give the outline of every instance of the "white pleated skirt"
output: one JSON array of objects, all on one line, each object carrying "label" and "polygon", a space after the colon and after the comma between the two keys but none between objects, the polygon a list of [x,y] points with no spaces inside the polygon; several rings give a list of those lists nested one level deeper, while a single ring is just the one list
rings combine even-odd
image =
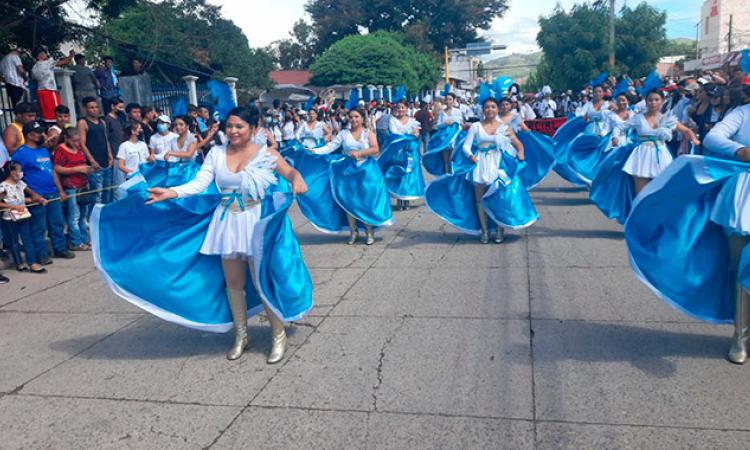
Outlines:
[{"label": "white pleated skirt", "polygon": [[674,160],[666,145],[660,142],[658,146],[652,142],[644,142],[635,148],[624,165],[622,170],[632,176],[651,179],[660,174]]},{"label": "white pleated skirt", "polygon": [[227,210],[224,214],[225,207],[221,205],[215,210],[202,246],[199,252],[206,255],[219,255],[226,259],[245,258],[252,256],[252,239],[255,226],[261,218],[261,205],[257,204],[242,211]]},{"label": "white pleated skirt", "polygon": [[495,182],[500,175],[500,169],[499,169],[502,157],[501,151],[493,150],[494,151],[482,152],[477,153],[477,164],[473,171],[466,175],[466,179],[474,184],[483,185],[489,185]]},{"label": "white pleated skirt", "polygon": [[712,209],[710,219],[715,223],[723,227],[728,234],[750,236],[750,173],[745,172],[734,176],[724,185],[717,196],[716,201]]}]

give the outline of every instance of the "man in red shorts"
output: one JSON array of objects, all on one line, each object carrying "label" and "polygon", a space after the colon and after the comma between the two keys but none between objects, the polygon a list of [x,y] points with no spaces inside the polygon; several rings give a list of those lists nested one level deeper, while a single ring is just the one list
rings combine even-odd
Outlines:
[{"label": "man in red shorts", "polygon": [[48,54],[46,48],[41,47],[34,50],[34,56],[37,61],[32,68],[31,73],[33,78],[37,83],[37,98],[41,111],[42,119],[47,122],[55,122],[55,116],[54,110],[61,102],[55,79],[54,72],[54,67],[61,67],[70,64],[75,54],[74,50],[71,50],[68,57],[58,60],[51,59]]}]

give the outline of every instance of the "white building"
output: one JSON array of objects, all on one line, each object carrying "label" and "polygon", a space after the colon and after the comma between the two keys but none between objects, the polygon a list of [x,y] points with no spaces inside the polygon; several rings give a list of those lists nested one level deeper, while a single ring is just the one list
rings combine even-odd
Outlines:
[{"label": "white building", "polygon": [[705,69],[720,67],[725,61],[728,53],[750,47],[750,8],[748,8],[748,0],[704,0],[701,10],[701,16],[697,31],[698,43],[698,60],[686,62],[686,70]]}]

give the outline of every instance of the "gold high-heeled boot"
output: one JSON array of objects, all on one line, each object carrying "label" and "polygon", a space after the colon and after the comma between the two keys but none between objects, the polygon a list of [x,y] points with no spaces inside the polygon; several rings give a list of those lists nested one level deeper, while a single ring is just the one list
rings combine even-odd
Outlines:
[{"label": "gold high-heeled boot", "polygon": [[374,233],[371,225],[366,225],[366,245],[371,245],[375,243]]},{"label": "gold high-heeled boot", "polygon": [[498,224],[497,223],[497,228],[495,238],[494,240],[496,244],[499,244],[503,242],[504,238],[504,228]]},{"label": "gold high-heeled boot", "polygon": [[480,225],[481,230],[480,235],[480,242],[483,244],[487,244],[489,241],[488,226],[488,220],[485,212],[482,207],[481,202],[477,202],[476,205],[478,218]]},{"label": "gold high-heeled boot", "polygon": [[735,307],[735,329],[733,337],[733,341],[728,354],[728,359],[735,364],[745,364],[747,361],[747,354],[748,338],[750,335],[750,309],[749,307],[750,299],[741,284],[737,282],[734,287]]},{"label": "gold high-heeled boot", "polygon": [[348,245],[352,245],[355,244],[358,238],[358,232],[357,228],[356,219],[350,215],[347,215],[347,219],[350,230],[350,237],[347,243]]},{"label": "gold high-heeled boot", "polygon": [[272,330],[272,348],[267,361],[268,364],[275,364],[282,360],[287,348],[287,339],[284,327],[284,323],[277,316],[273,314],[264,302],[264,308]]},{"label": "gold high-heeled boot", "polygon": [[227,296],[235,328],[235,343],[229,350],[226,356],[228,360],[236,360],[242,355],[249,343],[249,339],[247,333],[247,305],[244,290],[227,289]]}]

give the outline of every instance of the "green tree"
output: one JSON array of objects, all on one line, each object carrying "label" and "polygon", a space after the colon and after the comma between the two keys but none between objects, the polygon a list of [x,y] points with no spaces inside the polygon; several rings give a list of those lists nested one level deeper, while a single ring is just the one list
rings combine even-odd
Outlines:
[{"label": "green tree", "polygon": [[74,38],[77,30],[70,26],[70,21],[63,7],[66,1],[21,0],[7,0],[0,3],[0,52],[5,53],[11,48],[16,47],[29,50],[41,45],[47,46],[54,53],[61,43]]},{"label": "green tree", "polygon": [[345,37],[328,48],[312,65],[310,69],[313,75],[312,83],[321,86],[337,84],[366,84],[403,85],[412,93],[425,89],[432,89],[440,75],[437,62],[429,55],[419,52],[412,46],[405,43],[401,34],[380,31],[366,35],[358,35]]},{"label": "green tree", "polygon": [[318,39],[318,50],[323,50],[345,36],[359,34],[362,29],[371,32],[381,30],[402,32],[409,37],[409,42],[418,46],[420,50],[439,50],[446,46],[461,46],[477,39],[477,29],[489,29],[493,19],[504,14],[508,7],[508,0],[309,0],[305,7],[312,18],[314,29]]},{"label": "green tree", "polygon": [[103,21],[96,33],[88,40],[87,47],[99,53],[109,53],[114,57],[118,66],[123,67],[132,56],[142,57],[148,70],[161,79],[174,82],[185,74],[194,74],[203,78],[231,76],[239,77],[239,87],[267,88],[272,84],[267,76],[273,65],[272,57],[264,51],[251,49],[244,34],[232,21],[222,18],[220,8],[208,4],[203,0],[169,0],[157,3],[142,1],[124,10],[120,16]]},{"label": "green tree", "polygon": [[[543,52],[544,63],[537,67],[537,74],[542,81],[557,90],[576,89],[603,70],[608,70],[608,33],[609,9],[587,4],[576,4],[567,12],[558,5],[549,16],[539,18],[540,31],[537,36],[537,41]],[[666,43],[665,28],[666,15],[658,11],[644,2],[634,8],[626,7],[622,8],[616,19],[616,59],[617,65],[613,74],[625,73],[634,77],[644,76],[654,68]]]},{"label": "green tree", "polygon": [[294,25],[290,33],[290,38],[274,41],[267,50],[269,54],[273,57],[275,65],[280,68],[286,70],[300,70],[307,69],[317,55],[316,50],[317,40],[312,26],[300,18]]},{"label": "green tree", "polygon": [[598,72],[606,67],[607,57],[607,30],[608,16],[606,10],[585,4],[574,5],[568,13],[559,4],[550,16],[539,18],[540,31],[537,35],[537,41],[543,52],[543,57],[547,63],[537,68],[537,72],[540,78],[557,90],[580,86]]},{"label": "green tree", "polygon": [[669,39],[660,56],[684,56],[691,57],[696,55],[696,41],[692,39],[680,38],[676,39]]},{"label": "green tree", "polygon": [[644,2],[633,8],[626,6],[622,8],[616,22],[616,59],[618,71],[636,77],[644,76],[654,69],[662,54],[664,48],[667,44],[665,24],[666,20],[666,13],[657,10],[653,7]]}]

